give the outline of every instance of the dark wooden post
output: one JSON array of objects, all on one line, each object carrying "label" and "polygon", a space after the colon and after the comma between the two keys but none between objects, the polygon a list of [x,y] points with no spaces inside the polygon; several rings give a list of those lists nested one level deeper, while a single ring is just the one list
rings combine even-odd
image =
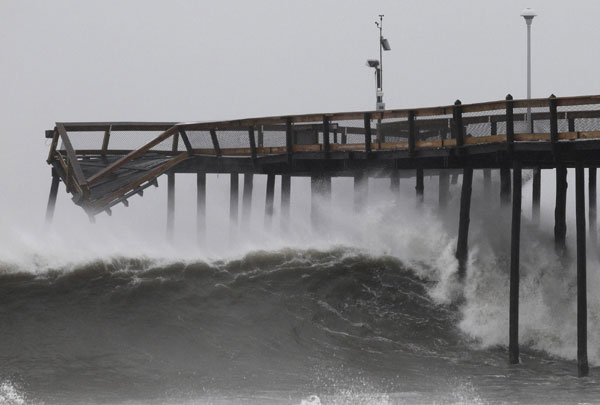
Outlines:
[{"label": "dark wooden post", "polygon": [[[514,104],[512,95],[508,94],[506,97],[506,121],[507,143],[507,148],[508,152],[512,154],[514,150],[514,113],[513,115],[514,109]],[[508,190],[509,195],[511,190]]]},{"label": "dark wooden post", "polygon": [[365,140],[365,149],[367,153],[371,153],[371,139],[372,135],[371,128],[371,114],[369,113],[365,113],[364,118]]},{"label": "dark wooden post", "polygon": [[264,147],[264,135],[263,126],[261,125],[259,126],[258,127],[258,137],[257,141],[258,145],[257,146],[261,148]]},{"label": "dark wooden post", "polygon": [[420,205],[424,200],[424,171],[422,167],[418,167],[416,170],[416,184],[415,189],[416,191],[417,201]]},{"label": "dark wooden post", "polygon": [[51,186],[49,194],[45,219],[45,226],[48,227],[50,226],[53,220],[57,195],[60,179],[55,169],[52,169],[52,177]]},{"label": "dark wooden post", "polygon": [[505,206],[509,204],[511,199],[511,189],[510,168],[508,167],[500,167],[500,194],[501,206]]},{"label": "dark wooden post", "polygon": [[245,173],[244,176],[243,190],[242,203],[242,227],[245,231],[249,229],[250,220],[252,208],[252,204],[253,182],[254,174],[250,173]]},{"label": "dark wooden post", "polygon": [[556,189],[555,212],[555,224],[554,228],[555,248],[557,253],[562,256],[566,251],[566,234],[567,230],[566,219],[567,186],[567,168],[563,165],[559,164],[556,168]]},{"label": "dark wooden post", "polygon": [[439,186],[438,194],[439,192],[438,201],[439,207],[443,210],[447,208],[447,205],[449,197],[450,177],[446,170],[441,170],[439,176]]},{"label": "dark wooden post", "polygon": [[454,125],[453,127],[455,131],[454,136],[456,140],[456,146],[460,148],[464,145],[464,129],[462,115],[462,106],[460,100],[456,100],[454,104],[453,111],[453,119]]},{"label": "dark wooden post", "polygon": [[197,188],[197,210],[196,215],[197,235],[197,239],[199,244],[204,244],[206,237],[206,173],[198,171],[196,184]]},{"label": "dark wooden post", "polygon": [[468,236],[470,220],[470,210],[472,187],[473,168],[468,166],[463,169],[463,180],[461,192],[461,199],[459,223],[458,237],[456,255],[458,262],[458,274],[460,279],[464,278],[466,274],[468,255]]},{"label": "dark wooden post", "polygon": [[254,130],[254,126],[250,126],[248,131],[249,137],[249,144],[251,152],[251,157],[254,165],[255,163],[256,165],[257,153]]},{"label": "dark wooden post", "polygon": [[368,181],[368,177],[362,172],[356,172],[354,175],[354,213],[360,213],[364,209],[366,202],[367,197]]},{"label": "dark wooden post", "polygon": [[286,231],[289,229],[290,217],[291,187],[291,176],[288,174],[282,174],[281,177],[281,226],[282,230]]},{"label": "dark wooden post", "polygon": [[577,243],[577,346],[578,376],[581,377],[587,376],[589,372],[587,352],[587,306],[586,263],[586,231],[585,208],[584,167],[579,163],[576,168],[576,221]]},{"label": "dark wooden post", "polygon": [[588,170],[588,180],[589,184],[588,197],[589,221],[590,246],[593,253],[596,257],[598,256],[597,233],[597,171],[596,167],[590,167]]},{"label": "dark wooden post", "polygon": [[532,190],[532,220],[535,224],[539,224],[540,218],[540,210],[541,188],[541,168],[538,167],[533,169]]},{"label": "dark wooden post", "polygon": [[550,124],[550,133],[552,145],[552,149],[556,160],[558,156],[558,142],[559,138],[558,133],[558,123],[557,106],[557,102],[556,98],[553,93],[549,99]]},{"label": "dark wooden post", "polygon": [[409,156],[412,157],[414,156],[416,143],[416,133],[415,116],[415,112],[412,110],[410,110],[407,117],[408,121],[408,148]]},{"label": "dark wooden post", "polygon": [[288,164],[290,166],[292,166],[293,156],[293,132],[291,116],[286,119],[286,148]]},{"label": "dark wooden post", "polygon": [[519,342],[518,338],[519,310],[519,288],[520,244],[521,209],[522,191],[522,176],[520,162],[514,159],[513,168],[513,186],[512,209],[511,240],[510,283],[509,328],[509,364],[519,364]]},{"label": "dark wooden post", "polygon": [[211,140],[213,144],[213,147],[215,152],[215,156],[219,157],[223,156],[222,155],[218,139],[216,132],[216,130],[212,129],[211,131],[210,129]]},{"label": "dark wooden post", "polygon": [[230,236],[230,240],[233,240],[235,238],[236,230],[238,224],[239,204],[239,173],[231,173],[230,176]]},{"label": "dark wooden post", "polygon": [[323,149],[327,157],[329,156],[330,148],[330,142],[329,138],[330,134],[330,128],[329,117],[325,115],[323,117]]},{"label": "dark wooden post", "polygon": [[175,200],[175,173],[170,171],[167,175],[168,184],[167,185],[167,190],[168,194],[167,199],[167,239],[170,243],[173,241],[174,229]]},{"label": "dark wooden post", "polygon": [[274,196],[275,178],[275,174],[269,173],[267,176],[266,194],[265,207],[265,228],[270,230],[272,222],[274,210]]}]

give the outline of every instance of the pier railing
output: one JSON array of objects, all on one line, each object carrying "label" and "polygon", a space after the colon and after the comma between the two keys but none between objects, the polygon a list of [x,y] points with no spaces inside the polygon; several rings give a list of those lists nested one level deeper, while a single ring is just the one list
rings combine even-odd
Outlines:
[{"label": "pier railing", "polygon": [[[478,144],[505,143],[509,151],[516,142],[559,142],[600,138],[600,96],[587,96],[521,100],[514,100],[509,96],[504,100],[472,104],[461,104],[458,100],[454,105],[411,109],[281,116],[209,122],[176,123],[172,122],[142,123],[136,122],[57,123],[53,130],[47,131],[46,136],[52,138],[48,161],[57,171],[76,201],[85,206],[93,213],[147,184],[154,182],[157,177],[192,156],[236,157],[256,160],[268,155],[285,155],[291,165],[295,154],[320,153],[333,159],[348,153],[376,153],[380,151],[407,151],[410,156],[418,156],[419,152],[428,149],[465,149]],[[134,169],[144,171],[143,175],[107,193],[102,193],[102,185],[121,169],[130,167],[133,162],[153,158],[153,163]],[[94,165],[89,164],[82,170],[82,161],[95,159]]]}]

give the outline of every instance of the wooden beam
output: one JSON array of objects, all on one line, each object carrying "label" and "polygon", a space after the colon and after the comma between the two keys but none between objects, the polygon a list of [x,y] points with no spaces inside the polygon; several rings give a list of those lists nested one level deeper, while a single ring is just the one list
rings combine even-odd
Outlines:
[{"label": "wooden beam", "polygon": [[521,167],[518,160],[514,160],[513,165],[513,186],[512,209],[511,240],[510,279],[509,331],[509,364],[519,364],[519,344],[518,335],[519,313],[519,281],[520,277],[519,273],[520,261],[520,237],[521,215],[522,185]]},{"label": "wooden beam", "polygon": [[178,132],[177,126],[173,126],[150,142],[138,149],[129,153],[125,156],[105,168],[89,178],[88,182],[90,185],[112,172],[120,168],[127,163],[132,160],[143,155],[155,146],[172,136]]},{"label": "wooden beam", "polygon": [[514,119],[513,115],[514,109],[514,103],[513,98],[509,93],[506,97],[506,102],[505,106],[506,112],[506,136],[507,148],[508,152],[512,154],[514,150],[514,143],[515,139],[514,128]]},{"label": "wooden beam", "polygon": [[215,129],[212,129],[210,130],[211,140],[213,144],[213,147],[215,155],[215,156],[220,157],[222,156],[222,154],[217,136]]},{"label": "wooden beam", "polygon": [[557,100],[555,96],[551,95],[549,99],[550,124],[550,134],[552,145],[553,152],[556,159],[558,152],[558,143],[559,137],[558,128],[557,105]]},{"label": "wooden beam", "polygon": [[77,158],[76,154],[65,129],[61,123],[57,123],[56,126],[64,147],[67,153],[68,161],[69,164],[72,168],[74,177],[79,186],[84,190],[88,187],[88,183],[86,180]]},{"label": "wooden beam", "polygon": [[329,156],[330,146],[329,135],[330,137],[330,124],[329,119],[327,115],[323,115],[323,149],[326,154],[327,158]]},{"label": "wooden beam", "polygon": [[588,375],[589,371],[587,351],[587,294],[586,271],[586,230],[585,207],[584,170],[582,165],[578,164],[576,168],[576,221],[577,243],[577,350],[578,372],[578,377],[584,377]]},{"label": "wooden beam", "polygon": [[293,134],[292,121],[291,117],[287,117],[289,118],[286,118],[286,149],[288,164],[291,168],[293,161]]},{"label": "wooden beam", "polygon": [[184,143],[187,153],[188,151],[188,156],[192,156],[194,154],[193,149],[186,132],[183,128],[179,128],[179,134]]},{"label": "wooden beam", "polygon": [[411,111],[408,112],[408,146],[409,156],[414,156],[415,149],[416,143],[416,137],[415,116],[415,112],[411,110]]},{"label": "wooden beam", "polygon": [[110,139],[111,133],[111,126],[109,126],[105,131],[102,144],[101,155],[104,156],[106,155]]},{"label": "wooden beam", "polygon": [[250,155],[252,160],[254,164],[256,164],[257,154],[255,138],[254,130],[254,126],[250,126],[248,130],[249,139],[250,151]]},{"label": "wooden beam", "polygon": [[424,171],[422,167],[418,167],[416,170],[416,184],[415,188],[417,197],[417,201],[419,204],[423,203],[424,199]]}]

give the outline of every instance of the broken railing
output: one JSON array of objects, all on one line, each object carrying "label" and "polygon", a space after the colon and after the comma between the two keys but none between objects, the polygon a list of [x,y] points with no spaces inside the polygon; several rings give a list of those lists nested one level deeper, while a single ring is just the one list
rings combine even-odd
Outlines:
[{"label": "broken railing", "polygon": [[[590,96],[521,100],[514,100],[509,95],[505,100],[464,105],[457,101],[454,105],[428,108],[271,117],[211,122],[179,123],[131,123],[117,122],[87,123],[57,123],[53,130],[47,131],[46,136],[52,139],[48,160],[63,181],[76,202],[93,214],[105,206],[151,182],[174,166],[192,156],[243,157],[255,160],[268,155],[286,155],[290,165],[295,153],[316,152],[328,154],[343,153],[375,153],[379,151],[406,150],[409,156],[418,156],[419,150],[447,148],[467,148],[474,144],[506,143],[509,151],[515,142],[545,141],[554,143],[579,139],[600,138],[600,96]],[[105,195],[94,195],[104,180],[131,163],[151,156],[157,156],[165,159],[134,180]],[[98,169],[84,173],[82,162],[87,159],[96,159]]]}]

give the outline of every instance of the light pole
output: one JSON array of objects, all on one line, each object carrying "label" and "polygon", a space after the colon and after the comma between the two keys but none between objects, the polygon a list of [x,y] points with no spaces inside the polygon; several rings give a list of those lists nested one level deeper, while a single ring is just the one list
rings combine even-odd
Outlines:
[{"label": "light pole", "polygon": [[[527,98],[530,99],[531,97],[531,26],[533,18],[537,16],[533,9],[529,8],[525,8],[521,14],[521,16],[525,19],[527,26]],[[533,121],[531,113],[531,109],[530,105],[527,109],[528,125],[530,133],[533,133]]]},{"label": "light pole", "polygon": [[374,60],[372,59],[367,61],[367,66],[371,67],[375,69],[376,81],[376,110],[385,110],[385,104],[383,101],[383,86],[382,82],[383,74],[383,65],[382,60],[383,50],[387,51],[391,50],[390,44],[387,39],[383,37],[382,31],[383,27],[383,19],[384,15],[379,15],[379,21],[374,22],[378,28],[380,32],[379,39],[380,51],[379,60]]}]

